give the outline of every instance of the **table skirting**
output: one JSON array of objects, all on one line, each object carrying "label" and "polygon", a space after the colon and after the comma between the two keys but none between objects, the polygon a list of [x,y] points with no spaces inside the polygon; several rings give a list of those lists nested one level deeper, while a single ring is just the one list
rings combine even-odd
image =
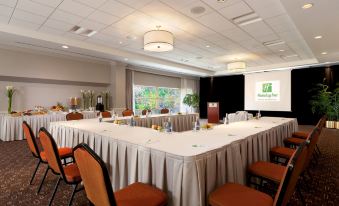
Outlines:
[{"label": "table skirting", "polygon": [[[9,115],[4,113],[0,113],[0,138],[2,141],[6,141],[23,140],[24,138],[22,126],[23,121],[26,121],[31,127],[34,134],[37,135],[41,127],[49,128],[50,122],[62,121],[66,121],[66,113],[58,112],[50,113],[42,115],[35,115],[27,116],[13,117]],[[85,119],[88,119],[97,117],[97,112],[82,112]]]},{"label": "table skirting", "polygon": [[[140,127],[144,127],[151,128],[153,124],[154,125],[163,126],[163,123],[168,121],[168,118],[170,118],[172,125],[172,130],[176,132],[180,132],[192,130],[193,126],[193,122],[195,122],[197,118],[198,114],[188,114],[182,115],[172,114],[160,114],[158,115],[152,115],[147,117],[145,116],[141,116],[137,118],[134,118],[135,122],[136,122],[136,126]],[[127,125],[129,123],[130,119],[130,117],[121,117],[117,119],[123,120]],[[107,120],[105,121],[109,121],[111,120]]]},{"label": "table skirting", "polygon": [[233,182],[245,184],[246,178],[246,169],[249,164],[259,160],[268,161],[270,148],[283,145],[283,139],[290,136],[292,132],[297,131],[297,120],[289,118],[279,118],[265,117],[258,120],[252,120],[217,126],[211,130],[207,130],[196,132],[190,131],[179,133],[166,134],[140,127],[120,126],[110,123],[99,123],[93,120],[85,120],[66,122],[53,122],[50,126],[50,131],[59,146],[66,146],[73,147],[82,142],[86,143],[106,162],[111,177],[113,189],[117,190],[137,181],[151,184],[165,191],[169,197],[169,205],[182,206],[191,206],[207,205],[208,194],[221,185],[227,182]]}]

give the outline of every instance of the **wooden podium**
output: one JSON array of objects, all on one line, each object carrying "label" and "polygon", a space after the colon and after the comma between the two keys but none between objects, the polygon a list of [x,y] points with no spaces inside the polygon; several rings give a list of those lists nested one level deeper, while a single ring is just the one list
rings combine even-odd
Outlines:
[{"label": "wooden podium", "polygon": [[219,102],[208,102],[207,105],[207,109],[208,123],[219,123]]}]

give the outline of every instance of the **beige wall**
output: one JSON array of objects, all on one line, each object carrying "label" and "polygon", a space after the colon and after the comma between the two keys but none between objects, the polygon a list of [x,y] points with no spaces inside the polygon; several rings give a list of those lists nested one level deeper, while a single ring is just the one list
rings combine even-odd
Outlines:
[{"label": "beige wall", "polygon": [[89,89],[99,92],[106,90],[111,81],[110,77],[111,71],[110,64],[95,63],[78,59],[64,58],[18,51],[0,49],[0,111],[6,111],[8,103],[5,94],[5,86],[12,85],[17,89],[13,102],[13,109],[17,111],[27,109],[31,109],[35,106],[42,106],[49,107],[59,102],[67,104],[69,97],[80,97],[80,89],[90,90]]},{"label": "beige wall", "polygon": [[83,61],[78,59],[55,57],[45,55],[29,53],[19,51],[15,51],[0,49],[0,76],[9,76],[20,77],[35,78],[59,80],[63,80],[85,82],[105,83],[110,84],[110,64],[95,63],[88,61]]}]

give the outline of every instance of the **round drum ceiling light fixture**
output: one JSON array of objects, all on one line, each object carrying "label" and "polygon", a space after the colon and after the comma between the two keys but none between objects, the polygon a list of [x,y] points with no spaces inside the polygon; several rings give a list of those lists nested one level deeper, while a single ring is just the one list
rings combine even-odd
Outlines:
[{"label": "round drum ceiling light fixture", "polygon": [[168,31],[164,30],[160,30],[160,27],[162,26],[157,26],[157,30],[153,30],[149,31],[144,34],[144,50],[146,51],[159,52],[164,52],[173,50],[174,46],[174,38],[172,33]]}]

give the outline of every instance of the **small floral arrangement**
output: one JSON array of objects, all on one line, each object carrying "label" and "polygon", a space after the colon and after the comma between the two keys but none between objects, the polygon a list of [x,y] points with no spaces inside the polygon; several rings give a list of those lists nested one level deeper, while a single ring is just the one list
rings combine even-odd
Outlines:
[{"label": "small floral arrangement", "polygon": [[83,110],[85,110],[87,106],[87,92],[88,91],[84,90],[79,91],[81,92],[83,103]]},{"label": "small floral arrangement", "polygon": [[89,98],[90,106],[91,107],[93,107],[93,104],[95,93],[93,90],[88,90],[87,93]]},{"label": "small floral arrangement", "polygon": [[6,86],[6,95],[8,98],[8,113],[11,113],[12,111],[12,102],[13,96],[15,92],[15,90],[13,86]]},{"label": "small floral arrangement", "polygon": [[105,107],[107,111],[109,108],[109,100],[110,92],[109,91],[106,91],[102,92],[103,97],[104,95],[105,103]]}]

